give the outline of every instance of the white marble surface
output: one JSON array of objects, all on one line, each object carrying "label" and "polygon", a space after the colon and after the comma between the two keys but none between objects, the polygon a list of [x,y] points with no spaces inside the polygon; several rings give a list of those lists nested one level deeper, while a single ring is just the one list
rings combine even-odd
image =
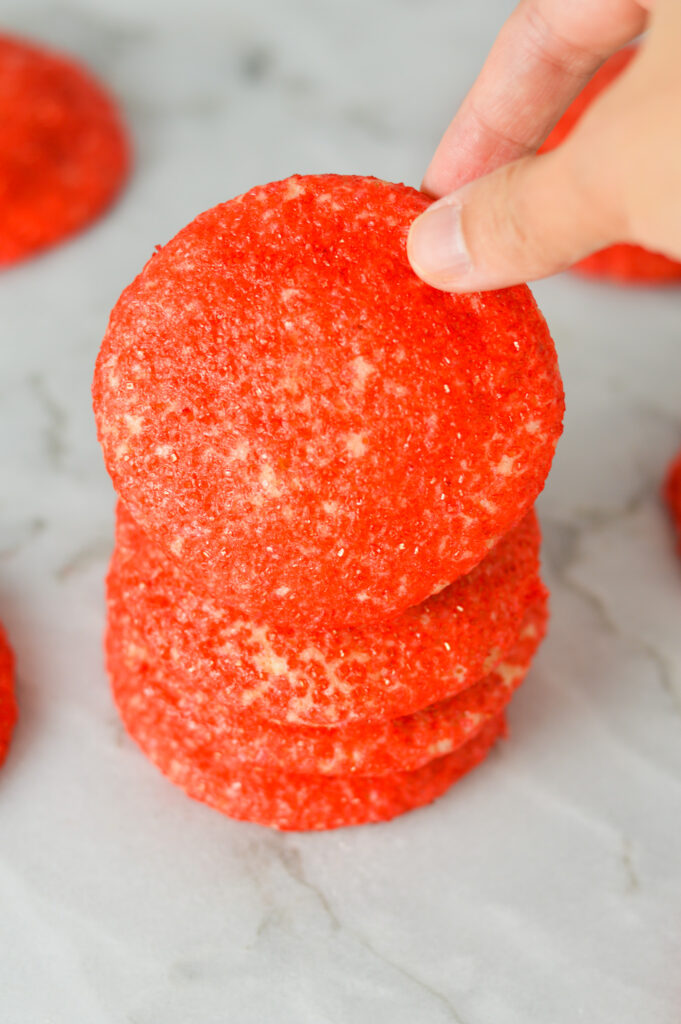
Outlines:
[{"label": "white marble surface", "polygon": [[157,774],[124,736],[109,697],[101,660],[102,584],[112,533],[113,497],[99,459],[89,401],[90,372],[110,306],[149,254],[197,212],[249,186],[296,171],[359,171],[416,183],[451,108],[473,75],[509,3],[454,0],[305,0],[208,3],[0,0],[0,22],[78,52],[112,82],[126,106],[136,141],[137,171],[117,210],[83,237],[0,278],[0,612],[17,647],[22,718],[9,760],[0,775],[0,1020],[5,1024],[361,1024],[380,1016],[394,1024],[678,1024],[681,1002],[681,573],[657,490],[665,464],[681,441],[681,292],[626,292],[564,276],[535,289],[558,342],[568,397],[566,431],[541,508],[554,613],[552,633],[512,711],[512,737],[488,763],[437,804],[388,825],[317,835],[281,835],[230,821],[187,799]]}]

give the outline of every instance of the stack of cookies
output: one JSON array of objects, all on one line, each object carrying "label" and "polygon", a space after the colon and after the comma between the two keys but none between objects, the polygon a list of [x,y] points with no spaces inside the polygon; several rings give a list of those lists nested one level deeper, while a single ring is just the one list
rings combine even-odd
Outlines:
[{"label": "stack of cookies", "polygon": [[504,708],[522,680],[546,628],[546,593],[539,579],[539,530],[531,507],[545,480],[561,429],[563,399],[555,352],[544,321],[526,287],[456,297],[435,291],[413,276],[404,249],[409,224],[428,204],[419,192],[373,179],[325,175],[287,179],[252,191],[201,215],[155,255],[122,295],[111,316],[94,377],[95,412],[107,466],[120,496],[115,549],[108,581],[107,659],[115,697],[128,731],[155,763],[191,795],[231,815],[286,829],[318,829],[383,820],[430,801],[481,760],[504,730]]}]

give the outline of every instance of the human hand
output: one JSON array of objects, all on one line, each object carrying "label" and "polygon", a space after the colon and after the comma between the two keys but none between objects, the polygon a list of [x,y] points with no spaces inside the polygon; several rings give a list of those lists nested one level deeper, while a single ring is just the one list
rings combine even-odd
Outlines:
[{"label": "human hand", "polygon": [[[650,15],[653,0],[523,0],[501,32],[477,80],[442,139],[424,178],[423,189],[439,200],[412,224],[407,251],[415,271],[431,285],[453,292],[499,287],[549,275],[612,243],[627,241],[681,260],[681,65],[677,59],[681,36],[681,4],[676,0],[657,0]],[[606,57],[640,33],[648,23],[650,30],[633,61],[619,79],[597,98],[562,145],[547,154],[533,155],[557,120]]]}]

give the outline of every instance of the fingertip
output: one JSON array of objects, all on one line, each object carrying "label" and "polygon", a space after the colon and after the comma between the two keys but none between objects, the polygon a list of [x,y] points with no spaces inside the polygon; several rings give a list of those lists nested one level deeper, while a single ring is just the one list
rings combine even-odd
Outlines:
[{"label": "fingertip", "polygon": [[448,199],[435,203],[415,220],[410,227],[407,242],[407,255],[415,273],[427,283],[444,290],[454,290],[471,269],[471,261],[462,230],[460,205]]}]

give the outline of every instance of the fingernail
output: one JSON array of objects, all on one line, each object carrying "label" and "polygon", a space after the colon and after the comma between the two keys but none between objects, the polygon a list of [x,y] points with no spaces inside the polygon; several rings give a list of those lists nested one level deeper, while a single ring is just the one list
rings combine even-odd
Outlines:
[{"label": "fingernail", "polygon": [[411,226],[408,238],[408,255],[413,267],[420,276],[430,279],[451,279],[461,277],[471,269],[471,260],[463,236],[461,220],[461,206],[440,201],[434,204],[414,221]]}]

